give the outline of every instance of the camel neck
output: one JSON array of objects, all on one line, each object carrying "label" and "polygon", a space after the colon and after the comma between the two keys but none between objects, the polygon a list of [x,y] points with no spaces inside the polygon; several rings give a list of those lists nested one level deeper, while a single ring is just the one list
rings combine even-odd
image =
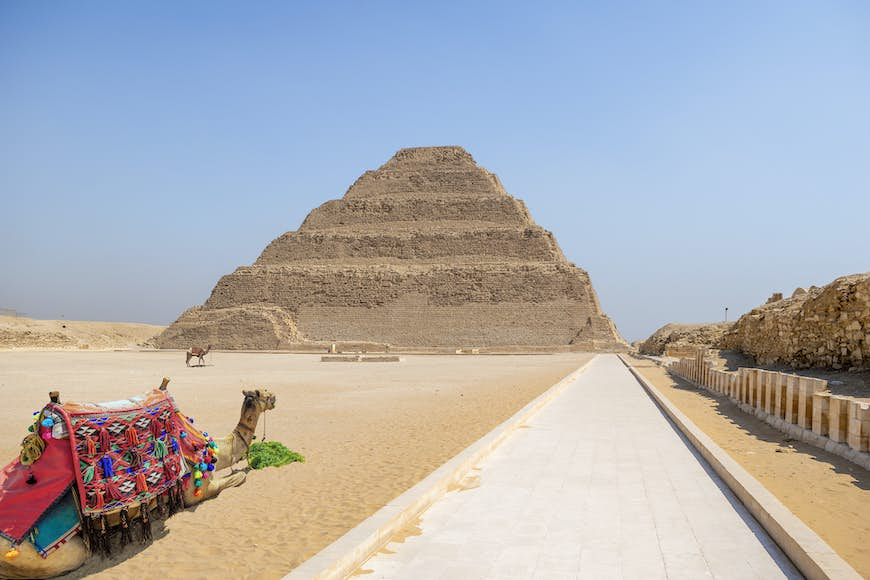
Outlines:
[{"label": "camel neck", "polygon": [[243,407],[240,419],[236,427],[235,432],[244,444],[246,450],[252,443],[261,411],[255,405],[250,408]]}]

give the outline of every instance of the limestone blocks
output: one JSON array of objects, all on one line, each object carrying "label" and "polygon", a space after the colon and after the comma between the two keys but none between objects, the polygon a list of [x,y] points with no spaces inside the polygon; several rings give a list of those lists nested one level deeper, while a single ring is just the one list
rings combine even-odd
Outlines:
[{"label": "limestone blocks", "polygon": [[763,364],[778,362],[801,368],[814,366],[838,369],[859,369],[870,368],[870,273],[840,277],[824,287],[797,288],[790,298],[773,300],[741,317],[735,325],[722,339],[722,347],[740,350],[754,357]]},{"label": "limestone blocks", "polygon": [[627,346],[608,317],[602,311],[587,273],[567,261],[552,233],[535,224],[524,203],[508,194],[496,176],[475,163],[470,154],[460,147],[427,147],[401,150],[379,169],[365,172],[340,199],[329,201],[312,211],[297,231],[288,232],[271,241],[252,266],[242,266],[219,280],[205,304],[188,310],[156,340],[161,348],[187,348],[194,340],[224,349],[245,348],[289,349],[299,345],[327,345],[334,341],[383,343],[402,347],[558,347],[577,350],[627,350]]},{"label": "limestone blocks", "polygon": [[870,404],[843,396],[832,395],[827,389],[827,381],[819,379],[752,368],[740,368],[734,373],[713,368],[712,362],[704,357],[706,349],[698,349],[695,357],[679,359],[670,365],[671,371],[698,384],[715,393],[728,397],[745,410],[749,410],[772,425],[809,442],[823,447],[870,469]]}]

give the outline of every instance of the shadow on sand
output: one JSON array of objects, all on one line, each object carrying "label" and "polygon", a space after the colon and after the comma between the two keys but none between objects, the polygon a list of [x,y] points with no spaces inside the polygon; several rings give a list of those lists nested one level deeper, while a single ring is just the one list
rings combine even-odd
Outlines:
[{"label": "shadow on sand", "polygon": [[741,430],[747,436],[757,440],[777,444],[778,450],[799,452],[831,467],[835,472],[849,475],[852,479],[852,484],[863,490],[870,490],[870,472],[847,460],[815,446],[792,438],[785,433],[779,431],[760,419],[743,411],[727,397],[715,395],[668,371],[668,375],[674,383],[674,389],[692,392],[712,402],[717,413]]}]

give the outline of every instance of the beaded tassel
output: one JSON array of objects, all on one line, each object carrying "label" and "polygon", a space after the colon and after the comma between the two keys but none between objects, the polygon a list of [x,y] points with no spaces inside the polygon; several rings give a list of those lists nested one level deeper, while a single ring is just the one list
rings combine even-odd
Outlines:
[{"label": "beaded tassel", "polygon": [[130,527],[130,523],[128,510],[126,507],[121,510],[120,514],[121,536],[120,546],[123,547],[132,542],[132,537]]},{"label": "beaded tassel", "polygon": [[145,501],[140,504],[141,543],[144,544],[152,539],[151,520],[150,510],[147,501]]},{"label": "beaded tassel", "polygon": [[96,444],[93,438],[89,435],[87,435],[86,438],[87,453],[90,455],[94,455],[96,452]]},{"label": "beaded tassel", "polygon": [[101,428],[99,435],[99,439],[100,451],[104,453],[111,451],[111,440],[109,432],[105,428]]}]

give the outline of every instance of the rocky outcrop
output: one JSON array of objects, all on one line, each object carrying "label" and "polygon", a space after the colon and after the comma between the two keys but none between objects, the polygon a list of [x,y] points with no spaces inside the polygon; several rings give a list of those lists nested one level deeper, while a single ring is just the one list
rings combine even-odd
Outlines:
[{"label": "rocky outcrop", "polygon": [[641,354],[657,356],[689,356],[700,347],[717,348],[725,332],[732,327],[734,323],[723,323],[687,324],[668,324],[658,329],[648,338],[637,346]]},{"label": "rocky outcrop", "polygon": [[328,201],[311,212],[298,230],[285,233],[267,246],[253,265],[241,267],[220,280],[205,303],[186,312],[159,337],[158,344],[165,348],[186,348],[195,343],[227,349],[284,349],[307,343],[364,342],[402,347],[511,346],[563,346],[577,349],[620,350],[627,348],[610,319],[603,314],[587,273],[567,261],[552,234],[535,224],[523,202],[507,194],[496,176],[482,169],[462,147],[404,148],[378,170],[365,172],[339,200]]},{"label": "rocky outcrop", "polygon": [[723,348],[739,350],[753,357],[761,364],[783,363],[797,368],[818,367],[838,369],[870,369],[870,272],[842,277],[821,288],[798,289],[787,299],[776,300],[754,309],[740,318],[732,330],[725,335],[722,344]]}]

